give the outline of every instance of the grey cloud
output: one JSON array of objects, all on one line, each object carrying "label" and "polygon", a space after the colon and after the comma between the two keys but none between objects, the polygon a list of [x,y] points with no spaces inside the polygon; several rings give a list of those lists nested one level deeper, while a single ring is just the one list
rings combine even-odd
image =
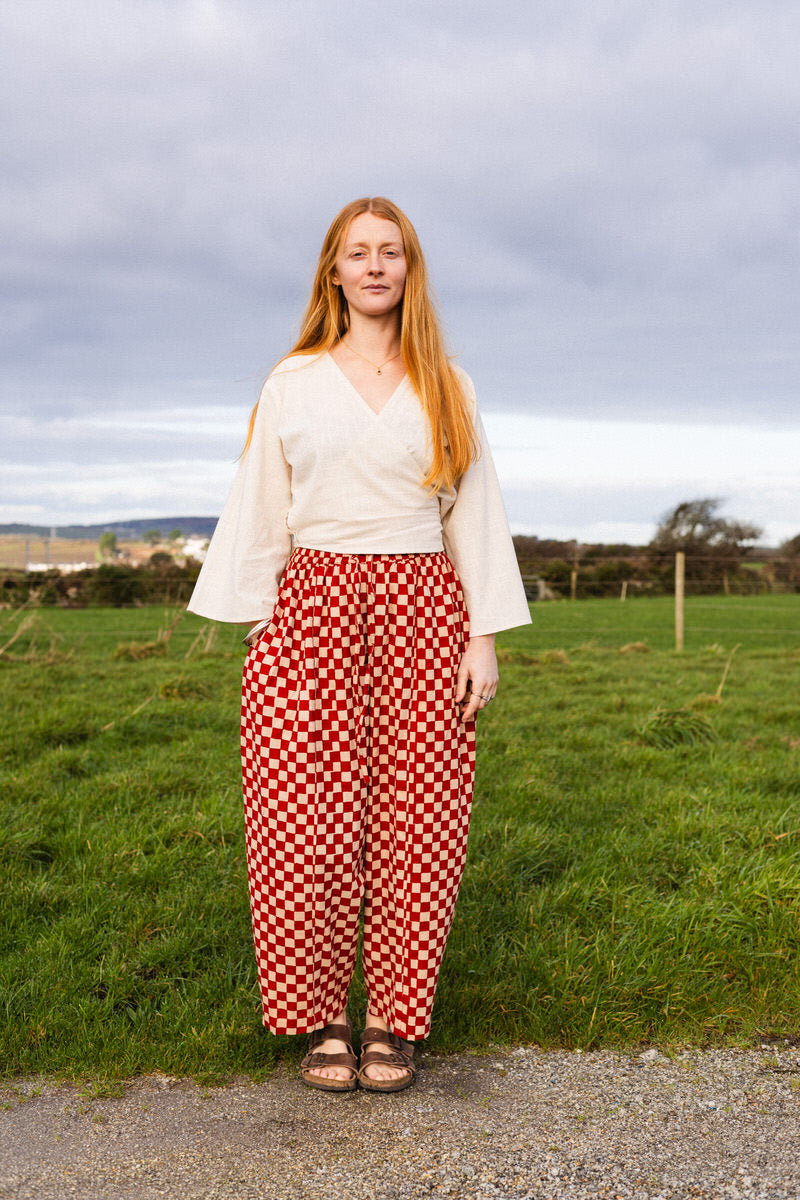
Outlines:
[{"label": "grey cloud", "polygon": [[[637,488],[634,496],[629,486],[582,487],[559,484],[543,487],[534,484],[529,488],[504,488],[504,497],[511,526],[517,532],[568,540],[574,538],[587,542],[629,542],[636,545],[646,544],[652,537],[661,518],[685,500],[709,495],[708,481],[698,478],[694,484]],[[741,489],[723,493],[722,511],[726,516],[753,522],[765,531],[763,542],[776,546],[800,531],[800,489],[797,485],[783,489],[756,489],[743,485]]]},{"label": "grey cloud", "polygon": [[16,447],[18,459],[24,463],[35,463],[37,468],[61,470],[65,465],[79,470],[100,462],[110,466],[114,463],[133,463],[167,464],[178,459],[193,461],[218,461],[233,466],[241,451],[247,426],[248,410],[246,406],[204,408],[199,420],[190,408],[174,410],[152,406],[150,419],[142,419],[143,409],[120,405],[111,413],[96,406],[84,408],[83,412],[67,418],[41,419],[41,414],[7,419],[4,431]]},{"label": "grey cloud", "polygon": [[[0,199],[0,261],[6,282],[0,293],[0,397],[6,410],[49,416],[168,407],[189,397],[194,405],[248,403],[257,377],[292,343],[324,228],[339,206],[357,194],[385,192],[404,205],[420,230],[454,346],[477,379],[485,406],[560,414],[733,419],[796,428],[800,164],[796,136],[800,11],[790,0],[639,3],[614,0],[500,4],[413,1],[389,15],[360,0],[341,10],[317,0],[288,5],[253,0],[156,2],[39,0],[3,12],[6,65],[0,79],[6,168]],[[147,448],[131,437],[113,450],[132,457]]]}]

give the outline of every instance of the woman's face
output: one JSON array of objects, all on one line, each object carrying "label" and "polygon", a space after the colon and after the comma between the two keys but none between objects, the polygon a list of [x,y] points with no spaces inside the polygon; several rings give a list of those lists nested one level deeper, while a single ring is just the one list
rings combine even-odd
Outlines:
[{"label": "woman's face", "polygon": [[402,301],[406,277],[406,262],[404,246],[400,228],[392,221],[368,212],[354,218],[346,232],[336,258],[332,280],[340,286],[351,310],[366,316],[383,316],[397,308]]}]

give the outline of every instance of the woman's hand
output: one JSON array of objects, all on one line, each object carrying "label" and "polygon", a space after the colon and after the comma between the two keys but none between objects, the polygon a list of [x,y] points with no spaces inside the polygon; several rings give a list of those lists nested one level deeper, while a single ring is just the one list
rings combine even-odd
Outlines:
[{"label": "woman's hand", "polygon": [[499,678],[495,649],[495,634],[488,634],[471,638],[462,657],[457,674],[456,702],[462,708],[461,719],[462,723],[474,719],[476,713],[485,706],[495,695]]}]

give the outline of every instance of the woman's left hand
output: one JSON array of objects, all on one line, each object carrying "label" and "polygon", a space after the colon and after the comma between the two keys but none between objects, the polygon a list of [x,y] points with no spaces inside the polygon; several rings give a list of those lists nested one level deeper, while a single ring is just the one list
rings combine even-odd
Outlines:
[{"label": "woman's left hand", "polygon": [[457,675],[456,703],[461,707],[461,723],[474,719],[476,713],[487,705],[495,696],[499,677],[495,649],[495,639],[494,634],[475,636],[470,639],[461,660]]}]

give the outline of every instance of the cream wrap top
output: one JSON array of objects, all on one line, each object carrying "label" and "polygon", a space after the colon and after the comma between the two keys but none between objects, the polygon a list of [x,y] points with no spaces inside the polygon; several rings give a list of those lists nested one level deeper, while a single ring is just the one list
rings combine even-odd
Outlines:
[{"label": "cream wrap top", "polygon": [[262,389],[250,446],[241,461],[188,607],[192,612],[223,622],[254,622],[272,616],[280,581],[293,545],[345,554],[447,553],[461,581],[473,636],[528,623],[530,617],[496,474],[477,409],[472,381],[460,371],[480,441],[480,456],[460,478],[455,488],[432,496],[421,486],[429,461],[426,418],[407,375],[378,414],[370,408],[327,352],[313,356],[291,356],[277,366]]}]

